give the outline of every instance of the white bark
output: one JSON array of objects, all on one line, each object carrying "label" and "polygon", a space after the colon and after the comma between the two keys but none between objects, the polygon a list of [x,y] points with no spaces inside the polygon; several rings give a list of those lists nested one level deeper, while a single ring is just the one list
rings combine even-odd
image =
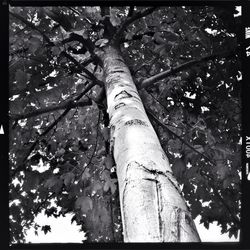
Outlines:
[{"label": "white bark", "polygon": [[107,96],[108,112],[110,117],[111,133],[111,143],[114,142],[114,157],[117,167],[117,172],[119,187],[121,210],[123,224],[124,242],[195,242],[200,241],[196,228],[182,196],[176,180],[173,176],[171,168],[167,157],[161,146],[157,136],[146,114],[142,103],[128,68],[124,62],[119,50],[111,46],[104,48],[104,53],[102,57],[104,65],[105,81]]}]

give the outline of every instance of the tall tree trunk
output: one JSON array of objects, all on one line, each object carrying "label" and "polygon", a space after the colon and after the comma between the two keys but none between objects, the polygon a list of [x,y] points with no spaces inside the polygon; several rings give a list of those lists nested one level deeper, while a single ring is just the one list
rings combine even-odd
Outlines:
[{"label": "tall tree trunk", "polygon": [[145,112],[144,108],[129,70],[124,61],[118,48],[110,45],[104,48],[104,52],[102,58],[104,67],[105,81],[107,97],[108,111],[110,119],[111,133],[111,146],[113,143],[114,157],[117,167],[117,173],[119,185],[120,200],[124,239],[125,242],[198,242],[200,239],[190,213],[182,196],[176,180],[173,175],[168,159],[160,144],[159,140]]}]

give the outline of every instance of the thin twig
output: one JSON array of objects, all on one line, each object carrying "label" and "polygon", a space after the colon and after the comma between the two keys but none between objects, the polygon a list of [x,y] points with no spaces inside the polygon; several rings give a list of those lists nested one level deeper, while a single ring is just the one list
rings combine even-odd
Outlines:
[{"label": "thin twig", "polygon": [[100,116],[101,112],[99,109],[98,115],[98,119],[96,127],[97,127],[96,134],[96,139],[94,149],[87,165],[84,167],[79,176],[83,176],[82,175],[86,169],[91,163],[94,156],[96,152],[97,145],[99,133],[98,127],[100,122]]},{"label": "thin twig", "polygon": [[120,27],[114,36],[114,40],[119,40],[123,37],[121,36],[125,29],[131,24],[137,20],[150,14],[158,8],[156,7],[151,7],[141,12],[134,13],[132,16],[127,18]]},{"label": "thin twig", "polygon": [[191,145],[185,141],[182,137],[178,135],[169,129],[166,124],[163,123],[157,118],[148,110],[146,111],[149,116],[161,126],[166,129],[167,129],[169,133],[173,135],[186,145],[195,152],[200,155],[208,161],[213,165],[216,166],[216,163],[214,162],[205,155],[197,150]]},{"label": "thin twig", "polygon": [[35,110],[29,113],[23,114],[10,114],[10,118],[14,120],[19,120],[28,118],[40,115],[45,113],[52,112],[58,110],[69,108],[82,107],[93,104],[91,103],[93,102],[89,99],[85,99],[85,100],[77,102],[71,101],[73,100],[68,101],[65,103],[60,103],[60,104],[47,107]]},{"label": "thin twig", "polygon": [[156,82],[161,80],[165,78],[175,74],[183,70],[185,70],[197,64],[202,63],[207,61],[216,59],[219,57],[223,57],[232,55],[236,52],[234,51],[233,51],[229,53],[224,53],[211,55],[197,59],[187,62],[165,71],[157,74],[146,79],[142,81],[139,87],[140,89],[149,87],[151,85]]},{"label": "thin twig", "polygon": [[80,16],[81,15],[80,12],[79,12],[72,7],[68,7],[71,11]]},{"label": "thin twig", "polygon": [[94,82],[95,82],[95,84],[99,85],[103,85],[103,82],[97,79],[94,74],[93,74],[82,65],[73,57],[64,51],[61,54],[70,60],[82,71]]},{"label": "thin twig", "polygon": [[157,102],[169,113],[170,112],[164,104],[157,99],[150,93],[147,93]]}]

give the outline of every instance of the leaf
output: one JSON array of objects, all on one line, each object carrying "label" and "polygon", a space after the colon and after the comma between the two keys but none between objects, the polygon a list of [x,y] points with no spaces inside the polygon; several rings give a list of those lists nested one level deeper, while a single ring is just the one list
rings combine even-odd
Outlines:
[{"label": "leaf", "polygon": [[181,178],[186,169],[186,165],[184,161],[182,160],[184,159],[179,158],[176,160],[175,161],[172,167],[173,172],[174,176],[178,179]]},{"label": "leaf", "polygon": [[104,158],[102,156],[106,155],[106,151],[105,146],[103,146],[98,150],[96,155],[99,157]]},{"label": "leaf", "polygon": [[211,129],[208,129],[206,133],[207,139],[208,144],[211,146],[215,144],[216,142],[216,140],[212,134],[212,133]]},{"label": "leaf", "polygon": [[55,216],[53,217],[57,217],[56,215],[57,211],[57,208],[56,207],[52,207],[50,208],[49,208],[45,210],[45,215],[46,213],[47,217],[49,217],[53,215]]},{"label": "leaf", "polygon": [[104,163],[107,169],[111,169],[115,164],[113,158],[109,153],[105,158]]},{"label": "leaf", "polygon": [[194,145],[194,148],[200,153],[204,153],[204,149],[202,145]]},{"label": "leaf", "polygon": [[209,229],[209,223],[206,221],[203,222],[205,228],[208,229]]},{"label": "leaf", "polygon": [[106,192],[110,189],[112,194],[114,194],[116,192],[117,188],[117,180],[113,179],[115,180],[111,179],[110,179],[106,180],[106,181],[103,188],[104,192]]},{"label": "leaf", "polygon": [[16,113],[14,114],[22,113],[23,111],[24,102],[22,100],[18,99],[17,99],[13,101],[10,101],[9,103],[9,107],[11,111],[11,113]]},{"label": "leaf", "polygon": [[33,189],[37,188],[37,187],[39,184],[39,175],[37,173],[31,172],[27,172],[25,178],[25,180],[23,184],[23,190],[27,192],[27,191],[31,191]]},{"label": "leaf", "polygon": [[56,176],[53,176],[51,177],[47,180],[45,181],[44,186],[45,187],[49,189],[53,187],[57,183],[58,179]]},{"label": "leaf", "polygon": [[87,38],[86,34],[84,33],[86,33],[86,29],[84,27],[83,29],[75,31],[74,32],[74,33],[84,37],[85,38]]},{"label": "leaf", "polygon": [[38,37],[34,37],[34,36],[30,39],[29,40],[29,51],[34,54],[35,54],[36,51],[40,48],[41,48],[42,44],[42,42]]},{"label": "leaf", "polygon": [[60,56],[59,55],[61,51],[61,49],[59,47],[55,46],[54,45],[51,49],[52,54],[56,56]]},{"label": "leaf", "polygon": [[15,74],[15,79],[17,82],[17,88],[20,90],[26,87],[26,84],[28,80],[28,77],[26,73],[19,69],[18,69]]},{"label": "leaf", "polygon": [[78,93],[82,91],[85,86],[85,84],[79,83],[81,84],[77,84],[76,89],[77,94]]},{"label": "leaf", "polygon": [[106,170],[104,170],[101,174],[101,179],[106,181],[110,179],[110,171]]},{"label": "leaf", "polygon": [[91,211],[93,207],[93,203],[90,197],[86,196],[82,196],[78,198],[77,199],[75,203],[75,205],[76,209],[80,209],[83,214],[86,214],[90,209]]},{"label": "leaf", "polygon": [[172,140],[174,139],[170,139],[168,142],[168,147],[169,147],[171,152],[174,153],[178,153],[180,150],[182,146],[182,142],[178,139]]},{"label": "leaf", "polygon": [[154,52],[158,53],[161,54],[159,53],[164,54],[166,52],[165,48],[165,44],[156,44],[154,50]]},{"label": "leaf", "polygon": [[51,141],[49,145],[47,146],[51,146],[49,148],[50,150],[49,151],[53,154],[56,152],[57,148],[58,145],[56,141]]},{"label": "leaf", "polygon": [[110,188],[109,181],[106,181],[103,188],[103,189],[106,193],[109,189]]},{"label": "leaf", "polygon": [[46,188],[51,189],[51,191],[55,191],[53,192],[58,193],[60,192],[63,185],[63,181],[57,177],[55,176],[50,177],[48,180],[45,181],[44,186]]},{"label": "leaf", "polygon": [[12,204],[9,209],[10,214],[15,218],[19,215],[20,215],[21,212],[19,207],[13,204]]},{"label": "leaf", "polygon": [[234,236],[236,240],[238,236],[238,229],[235,227],[233,227],[229,229],[229,237],[230,239],[233,235]]},{"label": "leaf", "polygon": [[114,179],[114,181],[112,178],[110,187],[111,189],[111,193],[114,194],[116,192],[117,188],[117,180]]},{"label": "leaf", "polygon": [[179,35],[172,31],[166,31],[165,33],[164,31],[164,36],[167,41],[173,41],[171,42],[178,41],[179,37]]},{"label": "leaf", "polygon": [[191,166],[193,167],[188,168],[186,172],[186,177],[187,179],[191,179],[197,175],[198,168],[195,166]]},{"label": "leaf", "polygon": [[38,152],[35,154],[30,158],[31,164],[36,165],[38,164],[41,158],[41,156],[39,152]]},{"label": "leaf", "polygon": [[132,40],[133,36],[133,33],[129,32],[127,32],[125,36],[125,39],[128,40]]},{"label": "leaf", "polygon": [[104,127],[102,130],[102,134],[104,138],[105,141],[108,141],[110,138],[110,129],[108,127]]},{"label": "leaf", "polygon": [[147,35],[143,35],[142,39],[141,40],[142,42],[146,44],[147,43],[152,41],[152,37]]},{"label": "leaf", "polygon": [[225,189],[229,187],[230,187],[231,183],[232,183],[231,178],[227,178],[223,180],[223,188]]},{"label": "leaf", "polygon": [[108,39],[102,38],[104,39],[100,39],[95,42],[95,45],[99,47],[103,47],[110,41]]},{"label": "leaf", "polygon": [[83,173],[81,177],[82,180],[88,180],[91,176],[91,174],[89,172],[89,168],[86,168]]},{"label": "leaf", "polygon": [[221,144],[217,144],[215,150],[219,152],[220,152],[221,156],[221,158],[225,159],[226,157],[227,159],[228,155],[232,154],[232,153],[229,148],[225,145]]},{"label": "leaf", "polygon": [[46,225],[42,226],[41,230],[44,231],[44,234],[47,234],[47,232],[51,232],[51,227],[49,225]]},{"label": "leaf", "polygon": [[196,201],[192,203],[191,206],[191,211],[193,219],[195,219],[199,214],[200,216],[201,210],[202,212],[202,207],[201,202],[197,201]]},{"label": "leaf", "polygon": [[70,186],[74,181],[75,177],[74,173],[70,172],[68,173],[67,173],[61,177],[63,177],[63,179],[64,183],[66,187]]},{"label": "leaf", "polygon": [[114,9],[110,9],[110,21],[114,27],[117,26],[119,26],[121,23],[121,21],[117,14],[117,11]]},{"label": "leaf", "polygon": [[218,177],[222,180],[224,180],[227,175],[228,175],[229,171],[228,165],[227,167],[225,164],[219,162],[219,164],[218,162],[216,166],[217,170],[217,173]]},{"label": "leaf", "polygon": [[56,152],[56,156],[58,157],[62,156],[65,152],[65,149],[62,148],[60,149]]},{"label": "leaf", "polygon": [[198,188],[197,189],[196,192],[198,197],[204,201],[208,199],[207,194],[206,188],[204,186],[200,185],[196,187]]}]

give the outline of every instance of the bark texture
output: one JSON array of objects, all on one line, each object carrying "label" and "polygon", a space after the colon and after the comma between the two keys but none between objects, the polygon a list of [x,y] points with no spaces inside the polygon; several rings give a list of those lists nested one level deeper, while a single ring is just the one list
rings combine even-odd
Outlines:
[{"label": "bark texture", "polygon": [[125,242],[195,242],[200,241],[200,239],[190,213],[182,196],[177,182],[173,175],[168,159],[160,144],[157,136],[146,114],[141,100],[128,68],[125,63],[118,48],[111,46],[106,46],[102,56],[104,71],[107,97],[108,111],[110,119],[111,133],[111,144],[113,147],[114,158],[117,166],[117,173],[119,185],[120,200],[124,239]]}]

